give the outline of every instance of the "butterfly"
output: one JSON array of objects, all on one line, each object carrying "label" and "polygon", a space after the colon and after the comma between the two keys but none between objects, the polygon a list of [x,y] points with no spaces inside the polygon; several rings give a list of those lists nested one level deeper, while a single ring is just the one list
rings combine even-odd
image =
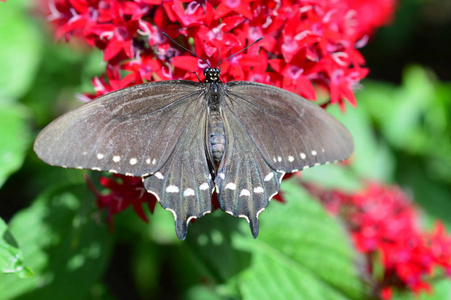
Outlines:
[{"label": "butterfly", "polygon": [[349,157],[353,151],[353,140],[348,130],[325,110],[296,94],[265,84],[244,81],[220,82],[220,69],[208,67],[204,71],[205,80],[201,82],[174,80],[146,83],[111,92],[59,117],[42,130],[34,144],[34,150],[40,159],[51,165],[71,168],[104,171],[131,176],[141,177],[146,190],[156,196],[162,207],[174,214],[176,233],[179,239],[185,239],[189,222],[212,211],[212,195],[215,191],[220,208],[232,216],[244,218],[249,222],[253,237],[257,237],[259,229],[258,216],[267,206],[271,198],[278,193],[283,176],[287,173],[297,172],[315,166],[341,161]]}]

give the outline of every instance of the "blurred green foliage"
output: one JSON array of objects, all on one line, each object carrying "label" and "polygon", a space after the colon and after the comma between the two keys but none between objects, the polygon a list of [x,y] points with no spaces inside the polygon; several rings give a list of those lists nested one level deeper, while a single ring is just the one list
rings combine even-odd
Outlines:
[{"label": "blurred green foliage", "polygon": [[[355,251],[339,220],[329,216],[319,204],[302,190],[294,178],[285,182],[282,189],[287,202],[283,204],[273,201],[261,218],[260,237],[253,240],[246,221],[216,212],[191,224],[186,242],[176,240],[172,215],[158,206],[148,225],[144,223],[129,209],[115,218],[115,232],[109,233],[104,217],[95,207],[94,197],[85,186],[83,175],[88,172],[50,167],[39,161],[31,149],[33,138],[42,127],[59,115],[78,105],[74,95],[92,88],[89,81],[102,70],[101,54],[87,51],[83,45],[55,43],[45,31],[43,23],[30,17],[30,9],[22,2],[0,3],[0,59],[5,62],[0,77],[0,217],[0,271],[0,299],[129,299],[174,298],[199,299],[275,299],[363,299],[371,296],[371,287],[362,275],[363,261]],[[333,107],[331,111],[352,131],[356,144],[352,167],[348,168],[338,165],[323,166],[303,172],[302,179],[329,187],[355,191],[361,187],[362,179],[398,184],[408,191],[425,212],[421,215],[428,225],[439,217],[451,229],[451,84],[440,81],[432,71],[419,65],[404,66],[401,82],[390,83],[372,80],[364,80],[362,89],[357,92],[358,109],[349,108],[344,115]],[[403,31],[424,3],[413,0],[397,18],[402,26],[384,32],[375,39],[375,49],[380,38],[406,40],[411,39],[412,29]],[[446,279],[434,282],[435,294],[423,295],[421,299],[442,299],[451,293],[451,284]],[[411,295],[399,294],[394,299],[413,299]],[[394,50],[402,46],[388,43]]]}]

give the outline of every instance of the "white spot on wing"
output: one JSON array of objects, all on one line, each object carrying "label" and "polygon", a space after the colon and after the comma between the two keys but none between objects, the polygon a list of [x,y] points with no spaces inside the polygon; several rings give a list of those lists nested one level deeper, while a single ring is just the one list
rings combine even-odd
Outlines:
[{"label": "white spot on wing", "polygon": [[206,183],[203,183],[199,186],[200,190],[205,190],[209,189],[209,184],[205,182]]},{"label": "white spot on wing", "polygon": [[302,153],[301,151],[300,156],[302,159],[305,159],[306,157],[305,153]]},{"label": "white spot on wing", "polygon": [[127,176],[134,176],[134,174],[130,173],[129,174],[128,172],[124,174]]},{"label": "white spot on wing", "polygon": [[166,190],[167,193],[177,193],[179,192],[179,188],[177,186],[173,185],[168,185],[170,186],[167,186],[165,190]]},{"label": "white spot on wing", "polygon": [[219,173],[218,176],[222,179],[226,178],[225,177],[225,174],[223,173]]},{"label": "white spot on wing", "polygon": [[275,156],[273,159],[274,162],[277,162],[277,158]]},{"label": "white spot on wing", "polygon": [[259,194],[263,193],[264,191],[262,187],[261,186],[257,186],[259,187],[256,187],[253,189],[254,193]]},{"label": "white spot on wing", "polygon": [[294,161],[294,157],[292,156],[288,156],[288,158],[289,162],[293,162]]},{"label": "white spot on wing", "polygon": [[94,167],[90,169],[97,171],[101,171],[101,169],[97,167]]},{"label": "white spot on wing", "polygon": [[108,172],[117,174],[117,170],[112,169],[108,171]]},{"label": "white spot on wing", "polygon": [[81,166],[77,166],[74,168],[79,169],[83,169],[83,167]]},{"label": "white spot on wing", "polygon": [[264,181],[268,182],[269,181],[273,178],[274,175],[272,171],[271,173],[267,174],[264,179]]},{"label": "white spot on wing", "polygon": [[161,180],[165,178],[164,177],[160,172],[157,172],[153,175],[156,177]]},{"label": "white spot on wing", "polygon": [[246,189],[242,189],[240,195],[238,196],[250,196],[250,191]]},{"label": "white spot on wing", "polygon": [[278,162],[281,162],[282,161],[282,157],[278,156],[277,158]]},{"label": "white spot on wing", "polygon": [[313,156],[316,156],[317,154],[318,153],[314,150],[312,150],[311,153]]},{"label": "white spot on wing", "polygon": [[307,165],[303,167],[303,170],[308,169],[310,167]]},{"label": "white spot on wing", "polygon": [[153,159],[152,162],[153,165],[157,164],[156,163],[156,159]]},{"label": "white spot on wing", "polygon": [[115,162],[119,162],[121,159],[121,157],[116,155],[117,156],[113,156],[113,161]]},{"label": "white spot on wing", "polygon": [[151,160],[150,162],[150,158],[147,158],[146,161],[147,164],[150,164]]},{"label": "white spot on wing", "polygon": [[129,162],[130,164],[131,165],[135,165],[138,161],[136,158],[131,158]]},{"label": "white spot on wing", "polygon": [[235,190],[236,188],[236,184],[234,183],[228,183],[225,188],[226,189]]},{"label": "white spot on wing", "polygon": [[318,163],[315,163],[314,166],[320,166],[322,164]]},{"label": "white spot on wing", "polygon": [[188,196],[193,196],[195,195],[195,191],[193,189],[189,188],[188,188],[184,190],[183,195],[183,196],[187,197]]},{"label": "white spot on wing", "polygon": [[99,154],[98,152],[97,157],[99,160],[104,158],[104,154],[100,153]]},{"label": "white spot on wing", "polygon": [[325,151],[325,149],[323,147],[321,151],[324,153]]}]

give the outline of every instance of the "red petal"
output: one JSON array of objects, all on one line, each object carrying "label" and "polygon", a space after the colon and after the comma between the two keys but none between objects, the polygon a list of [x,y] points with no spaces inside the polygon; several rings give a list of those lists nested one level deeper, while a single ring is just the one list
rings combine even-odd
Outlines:
[{"label": "red petal", "polygon": [[246,5],[239,5],[237,8],[233,9],[236,12],[242,15],[248,19],[251,20],[253,17],[250,7],[248,3],[244,4]]},{"label": "red petal", "polygon": [[171,64],[175,67],[179,68],[183,70],[192,71],[194,71],[198,69],[198,63],[199,59],[191,56],[177,56],[172,58]]},{"label": "red petal", "polygon": [[171,22],[176,22],[177,19],[175,14],[173,10],[173,3],[170,1],[168,1],[163,3],[163,6],[166,12],[167,16]]},{"label": "red petal", "polygon": [[136,20],[140,19],[143,15],[143,13],[140,7],[136,3],[132,2],[126,2],[122,4],[123,13],[126,15],[130,15],[132,16],[132,20]]},{"label": "red petal", "polygon": [[112,38],[109,42],[105,50],[104,54],[104,58],[102,58],[106,61],[108,61],[110,60],[115,56],[122,50],[123,42],[120,42],[118,41],[114,38]]},{"label": "red petal", "polygon": [[298,89],[300,94],[307,99],[311,100],[316,101],[316,95],[315,90],[310,80],[306,77],[301,75],[296,81],[296,82],[298,85],[297,89]]},{"label": "red petal", "polygon": [[343,97],[347,99],[350,104],[354,107],[356,107],[356,99],[354,94],[352,90],[346,86],[344,85],[346,84],[341,84],[339,88],[340,90],[341,95],[343,95]]},{"label": "red petal", "polygon": [[222,23],[226,24],[222,27],[222,30],[225,32],[229,32],[231,31],[240,24],[245,21],[245,18],[241,16],[237,15],[232,15],[234,16],[227,17],[223,19]]},{"label": "red petal", "polygon": [[223,3],[225,2],[220,2],[220,4],[216,7],[215,12],[215,19],[218,19],[226,15],[231,12],[231,9],[227,6]]},{"label": "red petal", "polygon": [[282,71],[285,66],[285,63],[283,59],[272,59],[268,61],[270,65],[277,73],[283,72]]},{"label": "red petal", "polygon": [[83,0],[69,0],[70,5],[80,14],[83,14],[87,12],[90,5],[87,1]]},{"label": "red petal", "polygon": [[143,203],[139,201],[134,201],[132,206],[135,212],[144,222],[148,223],[149,221],[147,217],[143,208]]}]

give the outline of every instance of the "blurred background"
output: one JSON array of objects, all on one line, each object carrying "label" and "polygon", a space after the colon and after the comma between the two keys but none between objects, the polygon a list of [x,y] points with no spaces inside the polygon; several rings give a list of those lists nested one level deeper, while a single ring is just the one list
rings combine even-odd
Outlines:
[{"label": "blurred background", "polygon": [[[174,237],[172,216],[158,206],[148,225],[133,215],[131,208],[115,218],[115,233],[110,234],[100,212],[93,219],[94,197],[86,186],[82,171],[50,167],[39,160],[32,150],[32,143],[40,129],[61,114],[79,105],[74,95],[92,90],[91,78],[103,72],[102,53],[88,48],[74,39],[69,43],[53,40],[54,33],[33,3],[22,0],[0,2],[0,216],[9,226],[37,277],[24,279],[14,278],[10,275],[0,275],[0,299],[37,299],[49,295],[47,299],[67,298],[80,299],[151,299],[155,298],[230,299],[236,297],[236,281],[251,282],[239,292],[247,298],[258,298],[258,284],[253,281],[260,271],[269,277],[260,279],[269,286],[285,280],[270,276],[281,262],[261,264],[270,270],[268,274],[260,270],[241,272],[256,261],[248,259],[262,254],[247,251],[248,247],[257,247],[269,257],[274,254],[263,243],[270,240],[270,227],[290,218],[290,210],[299,214],[292,218],[304,218],[306,228],[316,228],[318,222],[329,226],[322,232],[329,236],[332,243],[341,239],[341,233],[329,233],[330,227],[339,228],[338,222],[332,220],[318,207],[304,199],[309,197],[289,183],[283,188],[289,200],[295,194],[302,194],[301,200],[287,201],[285,206],[274,203],[263,222],[260,245],[250,246],[247,224],[239,223],[232,218],[216,214],[209,220],[200,220],[189,229],[194,241],[181,244]],[[345,115],[333,111],[351,130],[356,142],[355,165],[351,175],[339,167],[313,169],[302,177],[308,182],[321,181],[325,187],[352,191],[361,186],[360,178],[400,186],[420,210],[419,220],[425,228],[431,228],[434,221],[441,219],[450,232],[451,222],[451,2],[438,0],[406,0],[399,3],[393,23],[378,30],[361,51],[370,72],[356,93],[358,105],[356,109],[349,107]],[[312,298],[319,299],[326,295],[335,295],[329,299],[359,299],[363,297],[374,297],[365,285],[365,280],[347,285],[335,277],[326,279],[319,283],[301,271],[295,270],[298,277],[323,291]],[[451,295],[451,286],[448,281],[438,279],[433,282],[434,292],[421,295],[421,299],[446,299]],[[218,231],[209,233],[212,237],[208,242],[195,230],[213,225]],[[226,235],[227,230],[243,231],[246,239]],[[347,245],[337,251],[348,258],[352,252]],[[413,299],[412,294],[394,294],[395,299]],[[317,250],[318,259],[324,259],[328,251]],[[70,295],[64,294],[75,286],[80,291]],[[304,243],[300,243],[300,251],[309,252]],[[76,245],[84,245],[83,249],[73,250]],[[339,268],[350,268],[350,263]],[[328,289],[341,291],[336,294]]]}]

